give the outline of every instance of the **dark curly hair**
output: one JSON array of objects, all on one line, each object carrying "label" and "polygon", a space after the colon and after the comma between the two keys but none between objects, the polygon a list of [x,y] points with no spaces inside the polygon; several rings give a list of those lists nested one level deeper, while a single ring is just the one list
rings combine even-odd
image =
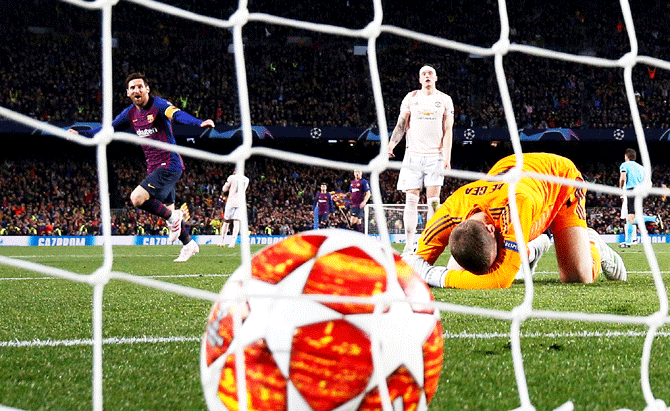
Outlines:
[{"label": "dark curly hair", "polygon": [[128,88],[128,85],[130,81],[137,79],[142,79],[144,82],[145,86],[149,86],[149,83],[147,78],[144,74],[137,72],[133,72],[135,73],[131,73],[126,77],[125,84],[126,88]]}]

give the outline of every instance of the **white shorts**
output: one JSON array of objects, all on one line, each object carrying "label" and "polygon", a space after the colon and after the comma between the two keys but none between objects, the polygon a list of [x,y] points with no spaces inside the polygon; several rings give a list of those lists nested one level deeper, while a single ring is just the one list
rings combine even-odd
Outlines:
[{"label": "white shorts", "polygon": [[437,186],[442,186],[444,182],[444,176],[442,173],[444,170],[444,162],[441,156],[405,156],[403,162],[403,166],[400,170],[397,185],[398,191],[406,191],[412,189],[420,189],[424,187]]},{"label": "white shorts", "polygon": [[239,207],[226,207],[224,211],[224,220],[239,220],[241,219],[241,215],[242,209]]}]

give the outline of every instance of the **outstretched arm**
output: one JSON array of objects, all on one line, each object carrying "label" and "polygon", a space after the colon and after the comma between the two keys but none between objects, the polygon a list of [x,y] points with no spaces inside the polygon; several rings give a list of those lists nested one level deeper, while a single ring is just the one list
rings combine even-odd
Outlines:
[{"label": "outstretched arm", "polygon": [[[130,124],[127,117],[127,109],[123,111],[123,112],[116,116],[112,122],[112,126],[115,131],[119,131],[128,128]],[[68,129],[68,132],[75,134],[81,135],[85,137],[91,138],[100,131],[103,127],[99,127],[94,129],[78,131],[74,129]]]},{"label": "outstretched arm", "polygon": [[470,289],[502,289],[510,287],[520,266],[520,259],[517,252],[516,256],[511,254],[510,259],[506,264],[501,264],[499,268],[486,274],[480,275],[476,275],[468,271],[464,270],[451,257],[446,267],[434,265],[426,261],[419,255],[413,255],[402,258],[408,264],[431,286],[445,288]]},{"label": "outstretched arm", "polygon": [[167,112],[171,112],[171,118],[178,123],[182,124],[191,125],[202,127],[215,127],[213,120],[209,119],[202,121],[191,115],[171,105]]}]

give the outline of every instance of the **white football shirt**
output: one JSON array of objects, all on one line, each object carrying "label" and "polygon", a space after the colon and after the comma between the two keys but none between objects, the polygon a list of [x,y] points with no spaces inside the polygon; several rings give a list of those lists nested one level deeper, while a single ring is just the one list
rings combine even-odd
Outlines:
[{"label": "white football shirt", "polygon": [[411,155],[430,156],[442,154],[443,122],[445,117],[454,116],[454,108],[452,98],[448,95],[438,90],[429,95],[425,94],[420,90],[409,92],[405,97],[401,105],[401,114],[409,115],[406,133],[406,153]]},{"label": "white football shirt", "polygon": [[242,197],[248,186],[249,182],[249,178],[245,176],[240,176],[233,174],[228,177],[227,181],[223,187],[223,191],[229,190],[226,205],[226,207],[239,207],[244,204],[242,204]]}]

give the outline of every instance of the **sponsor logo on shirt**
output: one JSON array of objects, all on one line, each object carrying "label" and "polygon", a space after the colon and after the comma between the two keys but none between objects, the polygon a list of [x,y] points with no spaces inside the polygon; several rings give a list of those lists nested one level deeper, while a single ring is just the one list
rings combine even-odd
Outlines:
[{"label": "sponsor logo on shirt", "polygon": [[136,134],[140,137],[147,137],[154,134],[158,132],[157,128],[153,127],[154,128],[146,129],[141,129],[136,131]]},{"label": "sponsor logo on shirt", "polygon": [[504,240],[504,247],[507,249],[514,251],[518,253],[518,247],[517,243],[509,240]]}]

